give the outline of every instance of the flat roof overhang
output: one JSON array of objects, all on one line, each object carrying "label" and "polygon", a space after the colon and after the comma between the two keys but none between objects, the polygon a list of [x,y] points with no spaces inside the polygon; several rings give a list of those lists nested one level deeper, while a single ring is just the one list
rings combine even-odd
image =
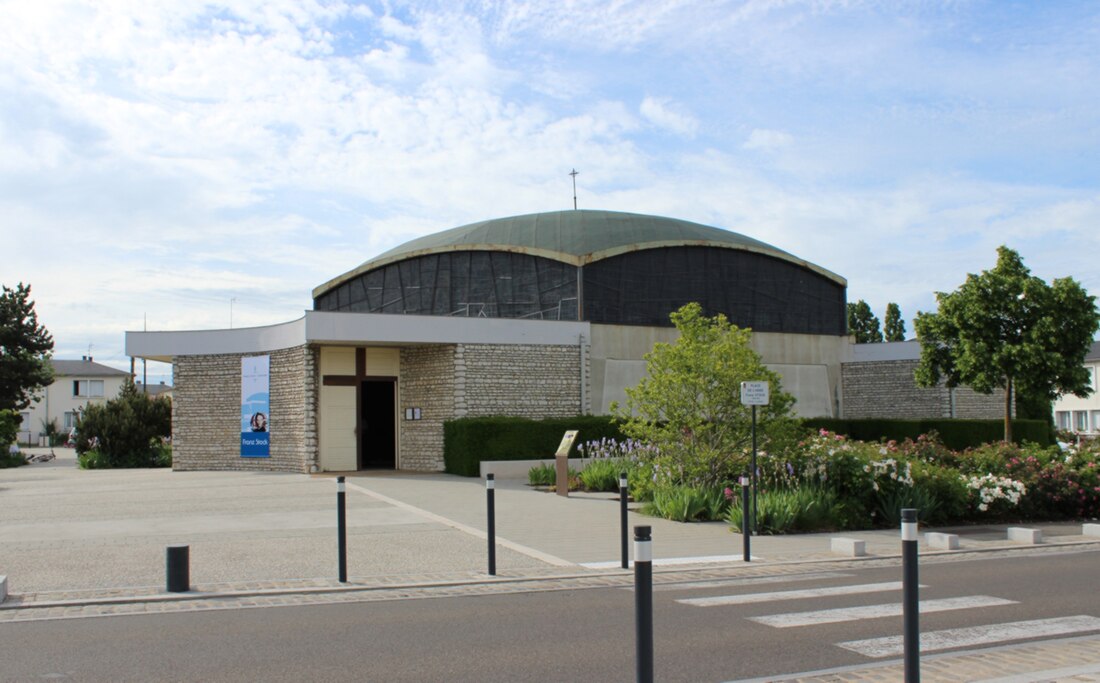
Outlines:
[{"label": "flat roof overhang", "polygon": [[129,331],[125,333],[126,356],[170,363],[175,356],[263,353],[309,344],[393,346],[443,344],[492,344],[579,345],[581,335],[590,340],[590,323],[580,321],[552,321],[494,318],[479,318],[340,312],[306,311],[300,319],[269,326],[214,330],[160,331]]}]

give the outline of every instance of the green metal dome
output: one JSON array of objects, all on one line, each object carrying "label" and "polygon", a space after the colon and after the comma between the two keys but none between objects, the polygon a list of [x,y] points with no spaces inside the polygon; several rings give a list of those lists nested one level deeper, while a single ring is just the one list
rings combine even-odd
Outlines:
[{"label": "green metal dome", "polygon": [[528,254],[580,266],[628,252],[665,247],[694,246],[725,248],[753,252],[790,262],[811,270],[843,286],[847,284],[844,278],[768,244],[737,233],[688,221],[658,216],[599,210],[566,210],[486,220],[439,232],[409,241],[316,288],[312,294],[317,297],[346,281],[368,271],[408,258],[454,251],[502,251]]}]

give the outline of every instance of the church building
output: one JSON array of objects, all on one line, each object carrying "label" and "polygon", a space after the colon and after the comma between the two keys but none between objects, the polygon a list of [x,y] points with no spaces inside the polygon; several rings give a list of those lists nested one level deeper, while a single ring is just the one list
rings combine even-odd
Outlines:
[{"label": "church building", "polygon": [[127,355],[173,364],[173,456],[175,469],[253,469],[308,472],[387,468],[429,471],[443,470],[443,422],[465,416],[510,415],[535,418],[604,412],[645,374],[644,354],[658,342],[676,339],[668,315],[689,301],[699,302],[707,315],[723,313],[736,325],[753,329],[753,346],[796,399],[800,416],[842,416],[842,365],[851,354],[846,328],[846,279],[778,248],[737,233],[677,219],[608,211],[572,210],[487,220],[411,240],[315,288],[312,308],[300,318],[272,326],[243,329],[126,333]]}]

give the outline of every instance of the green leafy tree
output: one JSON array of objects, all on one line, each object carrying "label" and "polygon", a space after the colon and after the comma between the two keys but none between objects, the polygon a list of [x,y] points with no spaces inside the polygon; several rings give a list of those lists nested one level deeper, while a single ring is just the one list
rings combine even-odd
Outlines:
[{"label": "green leafy tree", "polygon": [[848,333],[856,336],[856,343],[875,343],[883,341],[879,320],[873,313],[869,305],[862,299],[855,304],[849,303],[847,307]]},{"label": "green leafy tree", "polygon": [[751,408],[740,403],[740,382],[745,381],[768,381],[770,385],[770,405],[758,407],[758,430],[761,446],[766,449],[769,440],[791,435],[797,423],[789,416],[795,398],[782,391],[779,376],[765,367],[751,345],[751,330],[735,327],[721,314],[712,318],[704,317],[699,303],[689,303],[669,316],[681,335],[674,344],[658,343],[646,356],[647,374],[636,387],[626,389],[626,406],[611,405],[624,435],[652,444],[657,448],[658,474],[662,485],[717,486],[743,469],[751,444]]},{"label": "green leafy tree", "polygon": [[901,316],[900,307],[895,302],[891,302],[887,305],[884,323],[884,333],[885,341],[890,342],[896,342],[905,341],[906,332],[905,323]]},{"label": "green leafy tree", "polygon": [[128,467],[153,467],[162,464],[163,440],[171,435],[171,403],[166,397],[150,397],[138,391],[132,381],[127,379],[117,397],[102,404],[90,404],[84,411],[77,428],[76,450],[82,466],[97,468]]},{"label": "green leafy tree", "polygon": [[1083,363],[1100,318],[1093,298],[1072,278],[1055,279],[1051,284],[1031,275],[1018,253],[1002,245],[994,269],[970,275],[954,293],[937,293],[938,312],[918,314],[914,323],[921,346],[921,360],[914,377],[921,386],[934,386],[942,380],[951,388],[963,383],[986,395],[998,388],[1005,390],[1004,439],[1012,440],[1011,410],[1013,390],[1031,400],[1052,400],[1068,392],[1083,397],[1090,393],[1089,377]]},{"label": "green leafy tree", "polygon": [[53,382],[52,366],[49,361],[53,348],[53,339],[44,327],[39,325],[33,302],[29,299],[31,287],[20,283],[14,290],[3,285],[0,294],[0,409],[23,410],[37,400],[36,393]]}]

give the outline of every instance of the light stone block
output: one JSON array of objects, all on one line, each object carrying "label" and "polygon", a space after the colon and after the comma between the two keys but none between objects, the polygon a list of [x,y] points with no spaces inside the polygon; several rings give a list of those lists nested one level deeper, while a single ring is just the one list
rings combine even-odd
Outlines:
[{"label": "light stone block", "polygon": [[1083,524],[1082,534],[1086,536],[1100,536],[1100,524]]},{"label": "light stone block", "polygon": [[929,532],[925,534],[925,541],[929,547],[935,549],[954,550],[959,548],[959,540],[957,535],[937,532]]},{"label": "light stone block", "polygon": [[1026,544],[1038,544],[1042,543],[1042,531],[1039,529],[1035,529],[1019,527],[1009,527],[1007,530],[1007,538],[1009,541]]},{"label": "light stone block", "polygon": [[852,557],[858,557],[866,555],[865,546],[865,541],[850,538],[838,537],[831,538],[831,552],[845,556]]}]

